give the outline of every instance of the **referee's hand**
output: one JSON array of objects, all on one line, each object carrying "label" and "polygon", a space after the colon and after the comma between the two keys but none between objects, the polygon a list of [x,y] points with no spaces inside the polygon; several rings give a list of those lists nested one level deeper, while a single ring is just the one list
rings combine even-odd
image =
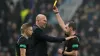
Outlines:
[{"label": "referee's hand", "polygon": [[54,13],[58,13],[59,12],[57,7],[55,5],[53,8]]},{"label": "referee's hand", "polygon": [[71,36],[64,39],[69,40],[76,37],[77,36]]}]

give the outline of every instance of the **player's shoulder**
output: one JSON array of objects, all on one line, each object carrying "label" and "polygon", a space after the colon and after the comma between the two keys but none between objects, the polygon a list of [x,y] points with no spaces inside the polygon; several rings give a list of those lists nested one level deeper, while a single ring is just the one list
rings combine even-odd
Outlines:
[{"label": "player's shoulder", "polygon": [[74,38],[70,41],[74,44],[79,44],[79,38],[77,37]]},{"label": "player's shoulder", "polygon": [[17,43],[24,43],[28,40],[23,36],[22,36],[18,39]]},{"label": "player's shoulder", "polygon": [[28,40],[23,36],[19,39],[22,40]]},{"label": "player's shoulder", "polygon": [[79,37],[75,37],[74,39],[75,41],[79,41]]},{"label": "player's shoulder", "polygon": [[77,37],[73,38],[73,41],[78,41],[79,43],[80,40],[78,35],[74,35]]}]

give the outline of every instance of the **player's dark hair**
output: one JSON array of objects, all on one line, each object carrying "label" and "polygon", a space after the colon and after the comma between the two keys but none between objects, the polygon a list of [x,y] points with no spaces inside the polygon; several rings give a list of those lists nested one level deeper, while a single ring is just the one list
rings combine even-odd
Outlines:
[{"label": "player's dark hair", "polygon": [[72,21],[69,21],[69,25],[68,26],[73,28],[73,30],[76,30],[76,23]]},{"label": "player's dark hair", "polygon": [[25,29],[29,28],[27,27],[32,27],[31,23],[24,23],[21,27],[21,33],[23,33]]}]

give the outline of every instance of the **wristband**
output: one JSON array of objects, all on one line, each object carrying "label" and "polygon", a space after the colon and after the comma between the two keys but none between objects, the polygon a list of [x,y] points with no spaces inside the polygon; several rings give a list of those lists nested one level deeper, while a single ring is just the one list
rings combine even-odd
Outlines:
[{"label": "wristband", "polygon": [[60,12],[55,12],[55,14],[58,14]]}]

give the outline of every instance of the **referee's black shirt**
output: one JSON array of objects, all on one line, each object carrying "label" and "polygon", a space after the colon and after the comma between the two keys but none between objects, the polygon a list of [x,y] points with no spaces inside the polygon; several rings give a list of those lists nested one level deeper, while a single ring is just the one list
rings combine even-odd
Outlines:
[{"label": "referee's black shirt", "polygon": [[[77,37],[73,38],[73,39],[71,39],[64,42],[64,49],[65,49],[65,47],[67,47],[67,50],[65,50],[65,51],[67,51],[67,52],[71,52],[72,50],[79,50],[80,44],[79,44],[79,39],[77,35],[74,35],[77,36]],[[68,56],[68,55],[65,55],[63,54],[63,56]],[[63,50],[64,51],[64,50]]]},{"label": "referee's black shirt", "polygon": [[20,48],[22,48],[26,49],[26,56],[28,56],[28,38],[25,38],[25,37],[21,35],[16,44],[16,49],[15,53],[16,51],[16,56],[20,56]]},{"label": "referee's black shirt", "polygon": [[60,42],[65,41],[65,38],[56,37],[52,37],[44,34],[42,29],[41,29],[36,25],[34,25],[33,28],[33,33],[32,38],[34,38],[34,40],[32,41],[34,41],[33,45],[35,46],[32,51],[33,52],[34,52],[33,56],[48,56],[47,53],[47,41],[50,42]]},{"label": "referee's black shirt", "polygon": [[18,40],[16,45],[16,49],[15,53],[16,51],[16,56],[20,56],[20,48],[25,48],[26,50],[26,56],[35,56],[32,54],[36,53],[32,50],[35,50],[36,45],[35,47],[36,43],[36,42],[33,37],[26,38],[23,36],[21,36]]}]

